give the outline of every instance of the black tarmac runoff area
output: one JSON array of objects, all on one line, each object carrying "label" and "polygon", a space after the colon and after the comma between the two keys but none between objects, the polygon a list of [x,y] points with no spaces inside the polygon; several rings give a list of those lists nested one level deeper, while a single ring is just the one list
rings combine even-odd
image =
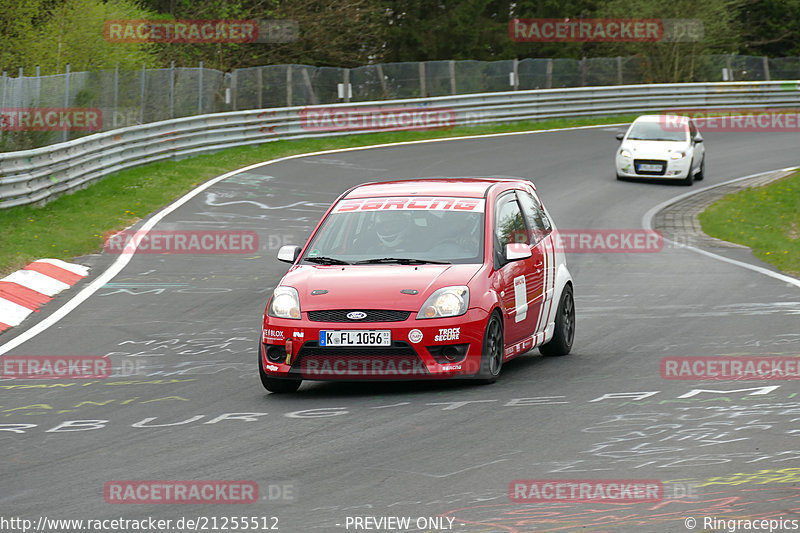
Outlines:
[{"label": "black tarmac runoff area", "polygon": [[706,133],[706,178],[692,186],[616,181],[612,162],[623,125],[571,130],[418,143],[298,157],[239,172],[203,190],[158,222],[153,230],[255,232],[259,245],[249,253],[162,254],[138,253],[63,318],[9,350],[7,344],[41,326],[123,256],[108,253],[76,259],[93,273],[21,325],[0,336],[0,355],[8,356],[108,356],[114,372],[101,379],[4,379],[0,381],[0,531],[124,531],[278,531],[290,533],[362,531],[500,533],[531,532],[653,532],[724,531],[730,520],[771,520],[775,531],[800,530],[800,385],[792,378],[706,380],[664,375],[662,363],[668,358],[800,358],[800,287],[670,243],[655,253],[569,253],[568,266],[574,278],[577,330],[571,355],[545,358],[535,350],[506,364],[497,383],[482,386],[471,380],[379,383],[304,382],[296,394],[268,394],[259,383],[256,349],[266,300],[289,266],[275,258],[281,244],[303,244],[329,204],[348,187],[369,181],[437,176],[516,176],[532,180],[560,230],[642,229],[643,216],[656,205],[689,191],[744,176],[800,164],[800,133]]}]

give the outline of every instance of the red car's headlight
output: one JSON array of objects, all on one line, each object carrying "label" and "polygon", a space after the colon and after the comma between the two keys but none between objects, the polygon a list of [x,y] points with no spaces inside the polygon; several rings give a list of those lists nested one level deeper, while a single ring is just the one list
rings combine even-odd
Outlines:
[{"label": "red car's headlight", "polygon": [[296,289],[292,287],[286,287],[280,286],[275,288],[268,310],[268,315],[274,317],[280,318],[297,319],[301,318],[300,306],[298,293]]},{"label": "red car's headlight", "polygon": [[422,319],[452,317],[462,315],[466,312],[469,306],[469,290],[467,286],[452,286],[442,288],[435,291],[426,301],[422,306],[416,317],[418,319]]}]

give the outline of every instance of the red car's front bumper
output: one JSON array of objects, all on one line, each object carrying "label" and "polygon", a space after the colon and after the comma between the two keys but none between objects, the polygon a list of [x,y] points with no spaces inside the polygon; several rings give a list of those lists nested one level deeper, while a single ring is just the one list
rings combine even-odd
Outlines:
[{"label": "red car's front bumper", "polygon": [[[350,322],[322,322],[309,320],[305,312],[301,320],[295,320],[267,317],[264,324],[260,346],[260,356],[264,373],[271,378],[282,378],[312,380],[376,380],[421,379],[474,376],[479,373],[484,334],[489,314],[480,309],[471,309],[459,317],[416,320],[414,312],[403,321],[358,323]],[[390,330],[392,345],[365,347],[321,346],[319,332],[331,330]]]}]

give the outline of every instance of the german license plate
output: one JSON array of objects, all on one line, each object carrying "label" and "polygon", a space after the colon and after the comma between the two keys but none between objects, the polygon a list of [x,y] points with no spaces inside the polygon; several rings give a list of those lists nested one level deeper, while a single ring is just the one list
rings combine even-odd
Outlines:
[{"label": "german license plate", "polygon": [[657,164],[639,164],[638,169],[638,171],[650,171],[659,172],[662,170],[662,166]]},{"label": "german license plate", "polygon": [[391,346],[391,330],[320,330],[319,345],[324,347],[337,346]]}]

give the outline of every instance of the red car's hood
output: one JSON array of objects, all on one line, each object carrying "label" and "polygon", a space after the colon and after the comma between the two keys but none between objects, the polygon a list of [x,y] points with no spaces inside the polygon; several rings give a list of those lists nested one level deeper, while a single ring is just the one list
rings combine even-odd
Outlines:
[{"label": "red car's hood", "polygon": [[[328,266],[314,265],[300,265],[290,270],[280,284],[298,289],[302,311],[329,309],[388,309],[417,311],[432,292],[441,287],[466,284],[483,265],[478,264],[460,265],[389,265]],[[417,290],[418,294],[404,294],[399,291],[408,289]],[[311,291],[327,290],[327,293],[311,295]]]}]

